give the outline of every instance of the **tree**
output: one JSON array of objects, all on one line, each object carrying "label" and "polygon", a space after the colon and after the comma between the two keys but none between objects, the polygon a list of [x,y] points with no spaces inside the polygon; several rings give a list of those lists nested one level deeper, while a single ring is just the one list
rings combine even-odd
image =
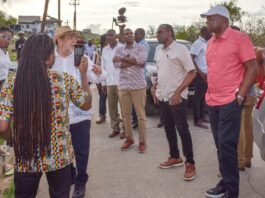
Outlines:
[{"label": "tree", "polygon": [[155,35],[156,27],[153,25],[149,25],[147,31],[146,30],[146,35],[150,38],[157,36]]},{"label": "tree", "polygon": [[242,11],[242,8],[238,6],[237,7],[238,0],[228,0],[230,1],[226,1],[219,3],[221,4],[215,4],[215,6],[217,5],[221,5],[227,8],[230,14],[231,23],[232,25],[236,22],[242,23],[240,22],[242,22],[242,18],[245,14],[246,16],[246,12]]},{"label": "tree", "polygon": [[5,12],[0,10],[0,26],[8,26],[16,24],[17,20],[17,19],[11,16],[6,14]]}]

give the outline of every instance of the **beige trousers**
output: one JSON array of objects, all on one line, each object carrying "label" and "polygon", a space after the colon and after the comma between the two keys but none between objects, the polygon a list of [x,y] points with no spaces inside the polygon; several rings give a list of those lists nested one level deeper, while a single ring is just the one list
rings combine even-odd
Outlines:
[{"label": "beige trousers", "polygon": [[[109,113],[111,124],[111,128],[115,131],[119,131],[121,130],[120,125],[120,119],[118,107],[119,99],[119,93],[118,89],[116,85],[112,85],[114,86],[107,86],[108,104],[109,109]],[[124,124],[122,124],[122,128],[123,130],[125,129]]]},{"label": "beige trousers", "polygon": [[139,139],[140,142],[146,143],[146,117],[145,113],[146,95],[146,88],[141,88],[143,89],[127,90],[119,90],[119,94],[121,106],[123,120],[127,137],[132,140],[133,139],[132,126],[131,121],[132,123],[132,105],[134,105],[137,116],[138,121]]},{"label": "beige trousers", "polygon": [[238,145],[238,162],[240,167],[244,167],[246,162],[251,162],[251,158],[253,157],[253,127],[252,112],[254,107],[256,103],[256,97],[254,96],[247,96],[245,101],[244,104],[241,115],[241,124],[239,140]]}]

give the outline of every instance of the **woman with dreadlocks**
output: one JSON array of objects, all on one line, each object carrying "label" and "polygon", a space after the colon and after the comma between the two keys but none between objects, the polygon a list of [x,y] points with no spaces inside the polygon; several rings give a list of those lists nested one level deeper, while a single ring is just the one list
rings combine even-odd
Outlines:
[{"label": "woman with dreadlocks", "polygon": [[55,57],[53,40],[44,34],[31,35],[24,45],[18,67],[17,72],[9,72],[8,77],[4,84],[0,94],[0,132],[5,132],[10,130],[10,121],[13,121],[12,139],[15,155],[15,174],[14,178],[16,198],[32,198],[36,196],[39,182],[43,172],[46,172],[46,176],[49,184],[49,193],[51,197],[62,198],[69,197],[71,180],[71,166],[74,156],[69,129],[68,107],[70,101],[83,110],[90,110],[92,98],[91,92],[87,83],[87,59],[83,56],[79,68],[81,75],[81,88],[76,80],[69,74],[48,69],[53,65]]}]

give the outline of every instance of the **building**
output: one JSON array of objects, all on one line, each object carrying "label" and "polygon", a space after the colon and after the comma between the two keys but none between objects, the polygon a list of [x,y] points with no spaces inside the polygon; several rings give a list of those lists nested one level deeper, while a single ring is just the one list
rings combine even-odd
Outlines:
[{"label": "building", "polygon": [[[18,16],[18,23],[20,27],[20,30],[30,33],[38,33],[41,31],[42,17],[38,16]],[[45,32],[53,34],[58,24],[58,19],[54,18],[50,16],[47,16],[46,21],[45,28]]]}]

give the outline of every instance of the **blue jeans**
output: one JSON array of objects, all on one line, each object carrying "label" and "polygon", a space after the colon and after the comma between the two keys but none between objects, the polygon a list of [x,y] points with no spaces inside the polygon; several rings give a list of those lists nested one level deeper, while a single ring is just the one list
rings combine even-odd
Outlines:
[{"label": "blue jeans", "polygon": [[101,116],[105,116],[106,114],[106,106],[107,94],[105,94],[102,92],[100,92],[99,95],[99,113]]},{"label": "blue jeans", "polygon": [[230,103],[225,105],[215,106],[208,106],[208,113],[211,125],[212,132],[217,150],[217,154],[219,163],[219,168],[222,176],[222,180],[218,184],[227,189],[229,196],[234,197],[232,198],[237,198],[239,194],[239,175],[237,155],[237,146],[239,137],[241,116],[241,112],[242,106],[238,106],[237,100],[235,100]]},{"label": "blue jeans", "polygon": [[[89,155],[90,141],[90,132],[91,122],[90,120],[86,120],[75,124],[71,124],[70,127],[71,136],[76,160],[76,170],[73,166],[72,169],[72,177],[76,177],[74,179],[74,183],[78,185],[85,185],[87,181],[89,176],[86,172],[88,164]],[[75,173],[77,168],[77,176]]]}]

